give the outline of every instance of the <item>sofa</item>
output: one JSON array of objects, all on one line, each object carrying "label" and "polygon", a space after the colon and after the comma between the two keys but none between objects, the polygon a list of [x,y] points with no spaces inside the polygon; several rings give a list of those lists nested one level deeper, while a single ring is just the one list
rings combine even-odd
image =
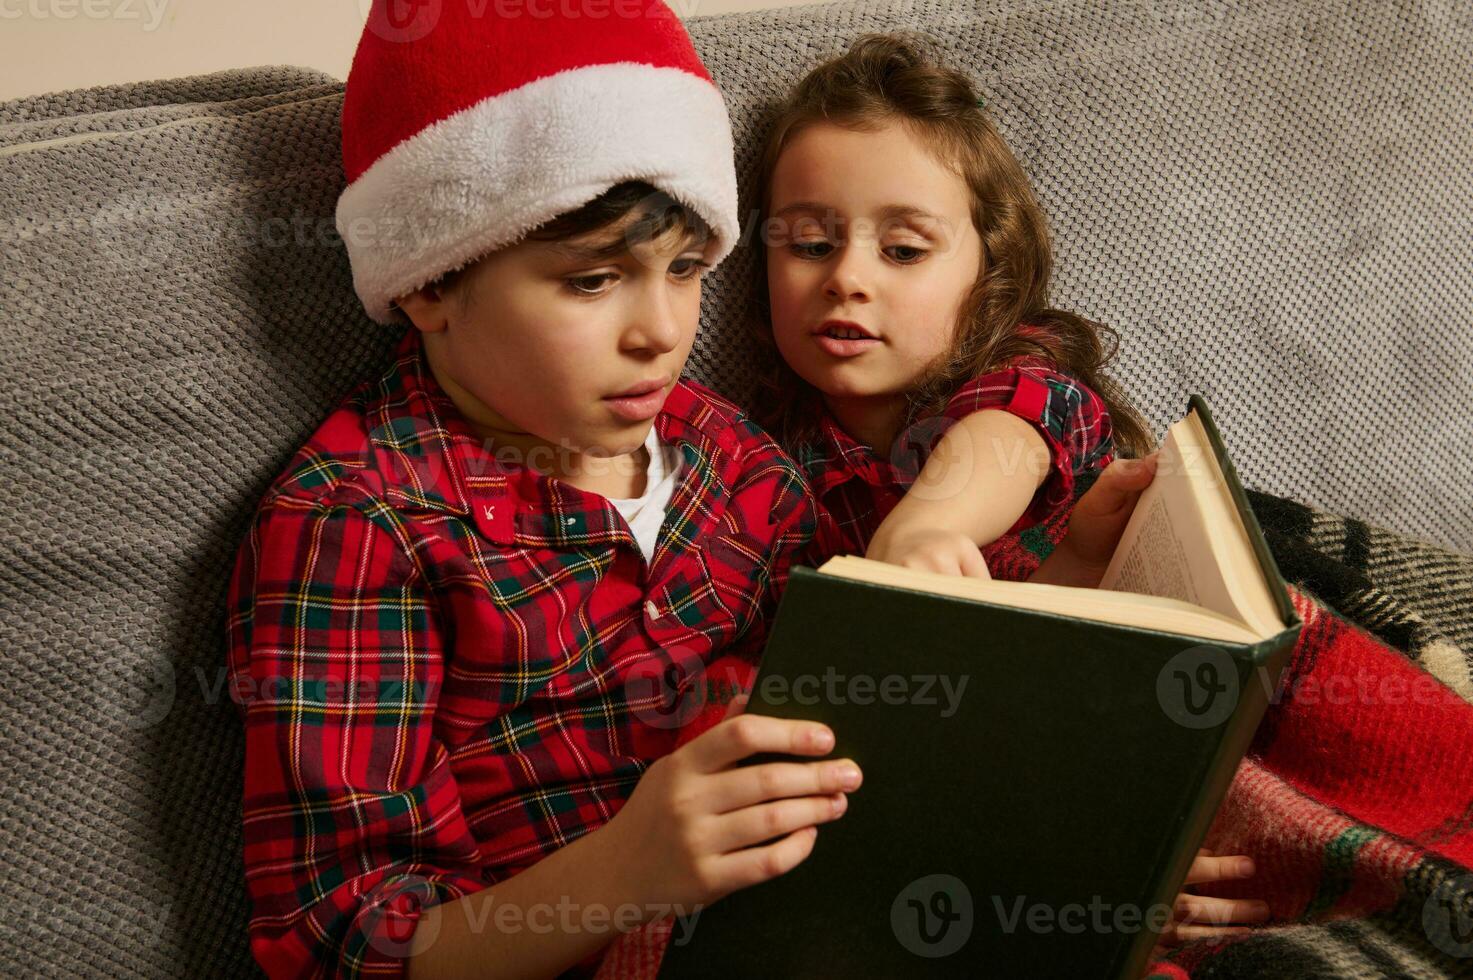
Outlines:
[{"label": "sofa", "polygon": [[[332,214],[342,185],[338,125],[343,83],[313,69],[271,66],[43,95],[0,104],[0,399],[6,496],[0,507],[0,731],[10,776],[0,779],[0,962],[7,973],[217,976],[252,975],[240,846],[241,724],[224,681],[224,594],[232,557],[258,497],[295,449],[354,384],[382,364],[400,331],[369,322],[358,303]],[[972,76],[1033,181],[1049,218],[1056,256],[1052,302],[1116,327],[1122,342],[1112,372],[1160,434],[1196,391],[1211,403],[1245,484],[1463,555],[1473,551],[1473,78],[1473,4],[1457,0],[867,0],[689,20],[695,43],[730,104],[747,232],[757,152],[769,103],[816,61],[867,30],[909,29],[927,35]],[[750,394],[759,355],[746,337],[756,239],[750,235],[709,279],[689,375],[740,401]]]}]

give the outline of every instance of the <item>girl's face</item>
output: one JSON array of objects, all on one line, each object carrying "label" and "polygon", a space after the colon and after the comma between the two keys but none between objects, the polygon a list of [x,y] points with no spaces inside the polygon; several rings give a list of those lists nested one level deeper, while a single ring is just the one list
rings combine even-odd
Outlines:
[{"label": "girl's face", "polygon": [[961,303],[981,273],[981,242],[971,218],[971,193],[962,177],[944,164],[901,123],[889,123],[877,131],[861,132],[822,122],[802,130],[781,152],[770,183],[770,220],[764,229],[770,302],[776,347],[797,374],[824,394],[828,402],[860,400],[877,404],[903,404],[903,395],[952,344]]}]

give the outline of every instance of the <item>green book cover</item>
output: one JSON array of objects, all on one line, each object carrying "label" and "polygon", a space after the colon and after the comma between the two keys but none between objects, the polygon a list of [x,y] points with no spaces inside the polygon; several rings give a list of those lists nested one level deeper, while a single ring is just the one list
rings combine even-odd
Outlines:
[{"label": "green book cover", "polygon": [[843,817],[820,826],[812,854],[787,874],[729,895],[673,929],[660,977],[1004,976],[1137,977],[1277,684],[1301,627],[1204,401],[1193,395],[1188,408],[1197,413],[1284,628],[1255,642],[1236,642],[1010,606],[795,568],[784,594],[746,710],[824,722],[837,734],[831,758],[853,757],[865,774]]}]

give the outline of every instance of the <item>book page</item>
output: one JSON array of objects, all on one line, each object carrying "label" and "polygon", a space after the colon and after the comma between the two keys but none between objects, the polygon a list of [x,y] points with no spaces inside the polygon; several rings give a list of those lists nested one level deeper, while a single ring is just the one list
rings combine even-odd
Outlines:
[{"label": "book page", "polygon": [[1084,620],[1158,630],[1202,638],[1249,644],[1257,638],[1247,627],[1237,621],[1183,601],[1149,595],[1087,588],[996,580],[988,580],[916,570],[849,555],[831,557],[817,570],[823,574],[959,598],[976,600]]},{"label": "book page", "polygon": [[1141,495],[1114,556],[1100,584],[1101,589],[1167,597],[1190,602],[1240,622],[1248,621],[1229,589],[1192,481],[1220,479],[1215,468],[1203,456],[1211,451],[1197,439],[1186,418],[1172,425],[1161,445],[1156,478]]},{"label": "book page", "polygon": [[1112,575],[1108,573],[1101,587],[1111,590],[1174,598],[1200,605],[1187,557],[1172,529],[1166,502],[1157,494],[1151,501],[1141,500],[1136,507],[1141,519],[1133,534],[1131,546],[1120,550]]}]

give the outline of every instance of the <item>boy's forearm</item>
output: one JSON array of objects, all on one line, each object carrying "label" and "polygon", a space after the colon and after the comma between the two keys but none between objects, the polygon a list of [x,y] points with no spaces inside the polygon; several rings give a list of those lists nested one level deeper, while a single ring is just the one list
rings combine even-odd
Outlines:
[{"label": "boy's forearm", "polygon": [[406,970],[407,980],[458,980],[462,978],[552,978],[607,944],[619,934],[657,916],[628,887],[606,847],[605,825],[556,851],[512,878],[460,899],[427,908],[418,922]]}]

